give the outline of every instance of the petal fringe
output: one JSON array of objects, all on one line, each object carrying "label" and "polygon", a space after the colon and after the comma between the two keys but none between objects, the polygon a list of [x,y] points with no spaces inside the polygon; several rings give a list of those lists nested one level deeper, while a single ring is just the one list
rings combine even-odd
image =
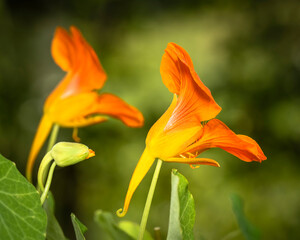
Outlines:
[{"label": "petal fringe", "polygon": [[105,93],[98,96],[96,110],[95,108],[95,113],[102,114],[106,114],[112,117],[116,118],[120,120],[126,125],[130,127],[139,127],[143,126],[144,122],[144,118],[141,112],[134,107],[128,104],[120,98],[112,94]]},{"label": "petal fringe", "polygon": [[220,167],[219,163],[216,161],[212,159],[206,158],[170,158],[165,160],[166,162],[183,163],[193,165],[208,165],[218,167]]},{"label": "petal fringe", "polygon": [[251,138],[247,136],[241,135],[237,135],[224,124],[224,123],[217,119],[211,119],[204,127],[203,135],[200,138],[200,139],[186,149],[187,152],[194,152],[198,151],[201,152],[206,149],[218,147],[230,153],[244,161],[248,162],[255,161],[262,162],[260,161],[266,160],[266,157],[256,141]]},{"label": "petal fringe", "polygon": [[[69,128],[73,128],[75,129],[80,127],[84,127],[88,126],[93,125],[107,121],[108,119],[107,117],[97,116],[90,116],[92,117],[82,118],[78,118],[70,121],[66,121],[60,124],[60,126]],[[72,136],[75,142],[80,142],[80,138],[77,135],[76,129],[74,133],[74,130]]]}]

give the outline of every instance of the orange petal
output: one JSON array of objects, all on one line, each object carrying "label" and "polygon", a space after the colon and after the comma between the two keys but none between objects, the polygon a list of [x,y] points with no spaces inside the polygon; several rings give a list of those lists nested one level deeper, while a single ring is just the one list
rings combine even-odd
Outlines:
[{"label": "orange petal", "polygon": [[66,71],[70,71],[73,67],[75,63],[74,63],[76,59],[75,56],[75,46],[71,38],[66,30],[60,27],[57,27],[52,41],[52,45],[51,50],[53,58],[56,64],[62,68],[62,70]]},{"label": "orange petal", "polygon": [[164,160],[168,162],[183,163],[193,165],[208,165],[213,166],[220,167],[219,163],[216,161],[212,159],[206,158],[171,158]]},{"label": "orange petal", "polygon": [[[106,117],[98,116],[92,116],[90,117],[84,118],[84,117],[77,119],[72,120],[67,122],[67,121],[61,124],[62,127],[73,128],[84,127],[88,126],[93,125],[104,122],[108,120]],[[72,134],[73,139],[77,142],[80,142],[80,138],[76,135],[76,132]]]},{"label": "orange petal", "polygon": [[51,105],[51,108],[48,109],[47,114],[52,117],[53,122],[57,123],[62,126],[67,127],[81,127],[105,121],[108,119],[102,115],[107,115],[121,120],[125,125],[132,127],[139,127],[143,125],[144,121],[143,115],[135,108],[116,96],[111,94],[104,94],[100,95],[96,92],[89,92],[87,93],[83,93],[71,96],[67,98],[63,99],[56,103]]},{"label": "orange petal", "polygon": [[151,142],[148,143],[147,146],[151,152],[152,155],[162,160],[166,160],[173,157],[178,155],[186,149],[186,147],[190,145],[198,139],[202,132],[202,127],[197,126],[175,131],[164,133],[160,135],[160,136],[156,138],[152,138]]},{"label": "orange petal", "polygon": [[164,114],[159,118],[151,128],[148,133],[146,140],[146,145],[150,143],[154,137],[155,138],[158,137],[162,134],[165,127],[171,116],[176,106],[177,102],[177,97],[174,93],[172,102],[171,104]]},{"label": "orange petal", "polygon": [[181,69],[181,65],[184,64],[189,70],[192,76],[192,80],[196,83],[202,96],[211,100],[215,104],[214,100],[209,89],[204,85],[195,71],[192,61],[189,55],[183,48],[178,45],[174,43],[169,43],[162,58],[161,66],[160,70],[164,84],[168,87],[169,91],[170,91],[179,95],[181,88],[182,74]]},{"label": "orange petal", "polygon": [[262,160],[266,160],[266,157],[256,141],[247,136],[241,135],[237,135],[227,127],[224,123],[217,119],[211,119],[204,127],[203,134],[199,140],[186,149],[187,152],[203,151],[204,150],[217,147],[222,149],[230,153],[244,161],[248,162],[252,161],[256,161],[261,162]]},{"label": "orange petal", "polygon": [[152,165],[155,159],[148,151],[146,147],[135,169],[130,181],[125,200],[123,208],[118,210],[117,213],[118,216],[121,217],[125,216],[128,210],[131,199],[136,189]]},{"label": "orange petal", "polygon": [[[191,59],[187,52],[181,47],[177,45],[174,43],[169,43],[162,58],[160,69],[161,76],[164,83],[169,90],[170,92],[175,93],[178,95],[180,92],[181,80],[181,76],[179,64],[179,59],[191,69],[194,69],[193,64]],[[204,89],[209,91],[204,85]]]},{"label": "orange petal", "polygon": [[86,41],[83,37],[79,30],[75,27],[71,25],[70,29],[73,41],[75,45],[76,49],[77,56],[77,60],[76,73],[77,69],[81,79],[79,79],[77,87],[80,89],[80,93],[84,89],[84,91],[99,89],[104,85],[106,78],[106,74],[103,69],[101,64],[94,50]]},{"label": "orange petal", "polygon": [[[88,93],[83,93],[70,96],[52,104],[49,109],[45,110],[46,114],[51,117],[52,121],[62,126],[71,127],[75,127],[79,125],[86,126],[86,124],[80,124],[81,120],[86,117],[95,113],[94,109],[97,102],[98,94],[95,92],[86,92]],[[76,125],[72,125],[72,122],[79,122]]]},{"label": "orange petal", "polygon": [[173,43],[169,43],[167,47],[166,52],[163,56],[161,64],[161,73],[163,81],[170,91],[178,95],[178,102],[173,114],[166,126],[165,130],[170,130],[177,127],[184,128],[198,123],[204,121],[214,118],[221,110],[221,109],[214,100],[209,90],[202,82],[194,70],[192,62],[189,56],[185,50],[179,46]]},{"label": "orange petal", "polygon": [[64,70],[68,72],[66,76],[48,97],[45,106],[46,110],[57,98],[64,98],[74,94],[85,92],[101,88],[106,80],[106,75],[93,49],[85,40],[77,28],[71,27],[71,32],[70,36],[63,28],[57,28],[52,44],[52,55],[56,63]]},{"label": "orange petal", "polygon": [[134,107],[128,104],[120,98],[112,94],[105,93],[107,94],[102,94],[98,96],[97,103],[98,104],[94,106],[94,111],[95,113],[108,115],[112,117],[116,118],[120,120],[126,125],[130,127],[141,127],[144,123],[144,119],[142,113]]},{"label": "orange petal", "polygon": [[162,116],[151,128],[148,133],[146,140],[146,145],[152,155],[163,160],[165,160],[169,158],[177,155],[181,152],[188,146],[194,142],[198,139],[202,131],[202,126],[203,125],[199,124],[185,128],[176,129],[176,131],[165,131],[165,126],[167,122],[171,116],[177,103],[177,98],[175,93],[173,100],[170,106],[166,112]]},{"label": "orange petal", "polygon": [[95,152],[93,150],[89,149],[89,155],[87,156],[87,160],[88,159],[95,156]]},{"label": "orange petal", "polygon": [[201,125],[202,121],[208,120],[214,117],[218,114],[221,109],[214,101],[213,99],[209,99],[206,95],[202,95],[202,93],[199,89],[196,84],[192,79],[189,69],[183,64],[180,65],[182,77],[181,87],[181,91],[178,98],[177,104],[172,115],[169,120],[165,128],[165,131],[169,131],[188,128]]},{"label": "orange petal", "polygon": [[32,172],[35,160],[40,150],[49,134],[50,131],[53,124],[53,122],[45,115],[44,115],[41,120],[39,124],[38,128],[33,141],[28,159],[26,169],[26,176],[29,181],[32,181]]}]

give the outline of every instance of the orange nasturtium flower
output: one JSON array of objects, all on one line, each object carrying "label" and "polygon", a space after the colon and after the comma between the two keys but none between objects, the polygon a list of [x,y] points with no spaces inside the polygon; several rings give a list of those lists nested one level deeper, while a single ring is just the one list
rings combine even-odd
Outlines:
[{"label": "orange nasturtium flower", "polygon": [[100,63],[96,54],[92,48],[83,37],[77,28],[70,26],[70,34],[64,29],[60,27],[57,28],[52,42],[51,54],[56,64],[67,73],[63,79],[48,97],[44,105],[44,113],[35,136],[31,149],[28,160],[26,172],[28,178],[31,179],[31,175],[34,162],[53,125],[56,124],[62,127],[78,128],[102,122],[107,120],[107,115],[119,119],[125,124],[130,127],[141,127],[144,122],[143,115],[135,108],[116,96],[108,93],[99,94],[96,90],[101,89],[106,81],[106,75]]},{"label": "orange nasturtium flower", "polygon": [[181,47],[173,43],[169,43],[162,58],[160,70],[163,82],[170,92],[174,93],[173,101],[168,109],[152,127],[148,133],[146,140],[146,147],[136,167],[131,179],[125,200],[124,207],[117,212],[119,216],[124,216],[128,209],[130,201],[134,192],[152,165],[155,159],[158,158],[167,162],[176,162],[190,164],[189,166],[202,164],[220,167],[217,161],[207,158],[197,158],[197,156],[206,150],[218,147],[234,155],[242,160],[247,162],[256,161],[260,162],[266,158],[258,144],[252,139],[244,135],[237,135],[232,131],[222,122],[214,117],[221,111],[221,108],[214,100],[209,89],[204,85],[196,73],[191,59],[187,52]]}]

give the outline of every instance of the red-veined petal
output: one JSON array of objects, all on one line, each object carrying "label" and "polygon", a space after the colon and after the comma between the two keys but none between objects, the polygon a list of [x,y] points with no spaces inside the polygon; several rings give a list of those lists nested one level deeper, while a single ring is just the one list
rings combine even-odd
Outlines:
[{"label": "red-veined petal", "polygon": [[146,141],[146,145],[151,143],[152,139],[157,137],[161,135],[167,123],[172,115],[177,103],[177,97],[174,93],[172,102],[169,107],[166,111],[155,123],[150,129],[147,136]]},{"label": "red-veined petal", "polygon": [[248,162],[252,161],[256,161],[260,162],[266,159],[266,157],[256,141],[247,136],[241,135],[237,135],[227,127],[224,123],[217,119],[212,119],[204,126],[203,133],[199,140],[186,149],[186,152],[194,152],[198,151],[202,152],[204,150],[217,147],[222,149],[230,153],[244,161]]},{"label": "red-veined petal", "polygon": [[192,76],[187,66],[179,60],[180,72],[182,77],[181,82],[181,91],[178,98],[177,104],[172,115],[169,120],[165,128],[165,131],[170,131],[173,129],[182,129],[198,125],[203,121],[213,118],[220,112],[221,108],[217,105],[213,99],[209,97],[201,91],[199,91],[197,84],[193,81]]},{"label": "red-veined petal", "polygon": [[177,128],[172,131],[164,131],[167,122],[171,116],[177,103],[177,98],[175,93],[173,100],[170,106],[167,110],[162,116],[151,128],[148,133],[146,140],[146,145],[152,155],[161,159],[164,160],[177,155],[182,151],[189,145],[198,139],[201,133],[202,126],[201,123],[192,125],[185,128]]},{"label": "red-veined petal", "polygon": [[175,93],[179,96],[181,84],[181,76],[179,64],[179,59],[184,63],[191,69],[194,69],[193,64],[191,59],[187,52],[182,48],[174,43],[169,43],[162,58],[160,69],[160,71],[162,78],[163,82],[169,90],[170,92]]},{"label": "red-veined petal", "polygon": [[183,128],[199,124],[199,122],[208,120],[214,118],[221,110],[221,109],[214,100],[209,90],[202,82],[194,70],[193,64],[187,52],[179,46],[173,43],[169,43],[162,58],[161,67],[161,73],[163,81],[170,91],[177,94],[179,96],[177,105],[170,119],[165,128],[166,131],[174,129],[177,127]]}]

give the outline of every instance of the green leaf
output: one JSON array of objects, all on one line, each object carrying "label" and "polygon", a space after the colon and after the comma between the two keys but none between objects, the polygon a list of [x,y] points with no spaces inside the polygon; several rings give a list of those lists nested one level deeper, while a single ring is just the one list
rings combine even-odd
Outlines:
[{"label": "green leaf", "polygon": [[45,239],[46,233],[46,214],[41,205],[40,197],[35,187],[26,180],[17,169],[14,163],[6,159],[0,153],[0,238],[6,240],[35,239],[33,240]]},{"label": "green leaf", "polygon": [[[137,239],[138,237],[140,226],[136,223],[129,221],[120,221],[118,225],[120,229],[121,229],[129,235],[134,239]],[[144,235],[143,240],[151,240],[153,239],[150,234],[149,232],[145,231]]]},{"label": "green leaf", "polygon": [[244,236],[247,240],[255,240],[260,239],[260,234],[259,230],[248,221],[245,215],[244,210],[244,203],[242,199],[237,195],[232,193],[231,198],[233,211],[234,213],[240,228]]},{"label": "green leaf", "polygon": [[47,226],[47,240],[66,240],[67,238],[65,237],[63,232],[54,214],[55,202],[52,194],[49,192],[46,200],[43,206],[47,214],[48,221]]},{"label": "green leaf", "polygon": [[188,182],[186,178],[182,175],[175,169],[173,169],[172,172],[171,182],[172,180],[171,195],[170,213],[169,222],[169,227],[168,231],[167,240],[190,240],[194,239],[193,229],[195,220],[195,211],[194,200],[192,195],[188,189]]},{"label": "green leaf", "polygon": [[97,223],[115,240],[121,240],[119,239],[126,240],[134,240],[134,238],[132,237],[124,231],[116,224],[112,214],[111,213],[100,210],[97,210],[94,215],[94,218]]},{"label": "green leaf", "polygon": [[85,238],[83,234],[87,231],[87,227],[79,221],[79,220],[72,212],[71,217],[72,223],[75,231],[76,239],[77,240],[85,240]]}]

